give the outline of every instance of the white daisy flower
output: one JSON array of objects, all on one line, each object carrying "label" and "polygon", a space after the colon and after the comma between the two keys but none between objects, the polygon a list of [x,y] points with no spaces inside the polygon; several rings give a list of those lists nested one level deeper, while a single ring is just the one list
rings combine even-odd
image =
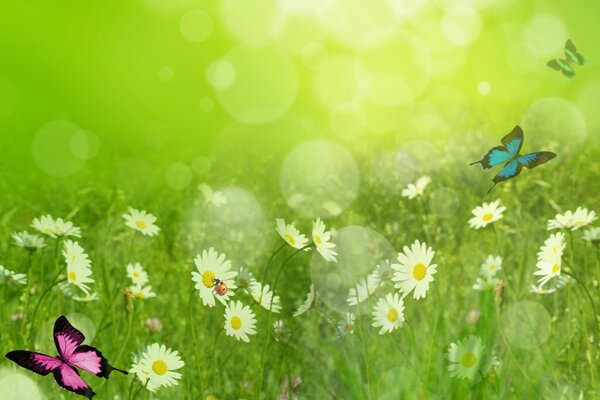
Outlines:
[{"label": "white daisy flower", "polygon": [[238,288],[239,287],[250,293],[254,290],[254,286],[255,286],[257,282],[253,275],[248,268],[240,267],[238,273],[236,280]]},{"label": "white daisy flower", "polygon": [[488,255],[486,261],[481,265],[480,269],[481,273],[484,277],[488,278],[496,276],[497,272],[502,269],[502,258],[499,256]]},{"label": "white daisy flower", "polygon": [[305,235],[300,233],[298,229],[292,224],[286,224],[284,219],[278,218],[276,220],[276,227],[277,231],[282,238],[291,246],[297,249],[300,249],[306,246],[308,240]]},{"label": "white daisy flower", "polygon": [[274,330],[274,335],[275,341],[280,342],[284,342],[288,340],[290,334],[288,329],[286,328],[283,320],[278,320],[273,323]]},{"label": "white daisy flower", "polygon": [[75,227],[72,222],[64,220],[61,218],[57,218],[55,221],[55,232],[56,236],[62,237],[71,236],[77,237],[81,237],[81,230],[79,227]]},{"label": "white daisy flower", "polygon": [[562,258],[560,255],[556,254],[543,259],[539,259],[536,265],[537,269],[533,274],[541,277],[538,281],[540,286],[544,285],[553,278],[558,276],[561,274]]},{"label": "white daisy flower", "polygon": [[142,286],[149,282],[147,272],[145,272],[139,262],[137,262],[134,264],[129,263],[126,268],[127,270],[127,275],[135,286]]},{"label": "white daisy flower", "polygon": [[99,299],[97,291],[92,293],[85,294],[82,296],[73,296],[74,300],[79,302],[88,303],[93,301],[97,301]]},{"label": "white daisy flower", "polygon": [[349,289],[348,294],[347,301],[350,306],[354,306],[364,301],[374,294],[378,287],[379,287],[374,279],[367,279],[369,278],[360,280],[354,287]]},{"label": "white daisy flower", "polygon": [[391,262],[389,260],[385,260],[379,263],[373,272],[367,278],[370,287],[377,287],[382,286],[386,282],[391,280],[393,276],[393,270],[391,266]]},{"label": "white daisy flower", "polygon": [[468,221],[469,225],[473,228],[478,229],[482,228],[502,218],[503,217],[503,213],[507,208],[503,206],[499,206],[499,200],[488,203],[484,203],[480,206],[475,207],[472,211],[474,217]]},{"label": "white daisy flower", "polygon": [[268,311],[270,308],[273,313],[279,313],[281,309],[280,300],[279,296],[274,294],[274,291],[271,291],[268,284],[263,286],[260,282],[256,281],[252,288],[250,293],[254,300],[256,302]]},{"label": "white daisy flower", "polygon": [[385,298],[380,298],[377,303],[372,314],[374,321],[372,325],[374,327],[381,327],[379,333],[381,336],[385,333],[390,333],[401,326],[404,321],[404,304],[402,299],[397,292],[393,294],[389,293]]},{"label": "white daisy flower", "polygon": [[480,291],[491,291],[495,289],[497,285],[499,279],[495,276],[484,276],[482,277],[478,277],[475,284],[471,287],[475,290]]},{"label": "white daisy flower", "polygon": [[214,206],[219,207],[223,205],[227,204],[227,198],[219,191],[215,191],[208,185],[203,183],[198,186],[198,190],[201,191],[205,201],[207,204],[211,204]]},{"label": "white daisy flower", "polygon": [[429,283],[434,281],[433,275],[437,272],[437,264],[431,264],[435,252],[429,247],[425,243],[421,243],[417,240],[412,244],[410,249],[404,245],[404,253],[398,253],[398,260],[399,264],[392,264],[392,268],[397,271],[392,278],[396,283],[395,287],[399,288],[405,298],[414,289],[413,296],[416,299],[424,298],[429,288]]},{"label": "white daisy flower", "polygon": [[600,242],[600,227],[596,227],[588,229],[583,233],[583,239],[594,244],[599,244]]},{"label": "white daisy flower", "polygon": [[331,233],[325,230],[326,226],[321,219],[317,218],[313,223],[312,238],[317,250],[327,262],[336,262],[337,252],[333,249],[337,246],[334,243],[330,242],[331,238]]},{"label": "white daisy flower", "polygon": [[0,264],[0,283],[4,283],[8,285],[23,285],[27,284],[27,278],[26,274],[17,273],[6,268]]},{"label": "white daisy flower", "polygon": [[405,189],[403,189],[401,193],[402,197],[407,197],[408,199],[412,199],[423,195],[426,187],[431,182],[431,178],[428,176],[421,176],[415,184],[409,183]]},{"label": "white daisy flower", "polygon": [[135,361],[130,370],[130,372],[135,374],[141,382],[149,391],[154,392],[161,387],[174,386],[181,377],[180,373],[174,371],[182,368],[185,364],[179,356],[177,351],[173,351],[165,346],[157,343],[148,346],[141,356]]},{"label": "white daisy flower", "polygon": [[485,346],[482,342],[481,338],[475,336],[471,336],[456,343],[451,344],[445,357],[451,362],[448,368],[450,375],[461,379],[467,379],[471,381],[478,382],[482,376],[486,376],[493,366],[499,365],[497,358],[491,351],[487,351]]},{"label": "white daisy flower", "polygon": [[255,315],[249,306],[245,306],[239,301],[230,301],[225,307],[225,321],[224,328],[227,336],[233,336],[237,341],[242,340],[245,342],[249,342],[250,340],[248,335],[252,335],[256,334],[255,326],[256,322]]},{"label": "white daisy flower", "polygon": [[37,235],[31,234],[26,231],[16,232],[12,234],[13,239],[16,246],[24,248],[31,250],[35,250],[43,248],[46,244],[44,238]]},{"label": "white daisy flower", "polygon": [[355,315],[349,312],[345,314],[345,316],[338,323],[338,332],[340,336],[344,336],[348,334],[352,334],[354,333],[355,323]]},{"label": "white daisy flower", "polygon": [[314,286],[315,285],[311,284],[310,287],[307,297],[303,304],[301,304],[298,308],[293,314],[294,317],[297,317],[307,312],[307,311],[314,306],[316,296]]},{"label": "white daisy flower", "polygon": [[138,299],[147,299],[156,297],[156,292],[155,294],[152,290],[152,286],[148,285],[147,286],[135,285],[137,286],[132,286],[128,288],[128,289],[132,296]]},{"label": "white daisy flower", "polygon": [[54,238],[62,236],[68,236],[81,237],[81,230],[79,227],[75,227],[72,222],[63,220],[62,218],[54,219],[49,213],[38,218],[34,218],[31,225],[33,228],[42,233]]},{"label": "white daisy flower", "polygon": [[[199,290],[199,294],[204,305],[210,307],[214,307],[216,298],[224,305],[234,293],[234,291],[237,287],[234,279],[237,275],[237,271],[232,270],[230,261],[226,259],[225,255],[217,253],[212,247],[208,251],[204,250],[201,255],[197,255],[194,261],[198,272],[192,272],[192,280],[196,283],[195,288]],[[227,285],[227,293],[223,295],[217,294],[214,288],[217,279]]]},{"label": "white daisy flower", "polygon": [[587,208],[578,207],[575,212],[569,210],[562,214],[556,214],[555,218],[548,221],[547,226],[548,230],[565,228],[564,229],[576,230],[592,223],[598,218],[594,211],[588,211]]},{"label": "white daisy flower", "polygon": [[553,287],[546,288],[541,285],[531,285],[529,292],[532,293],[542,295],[549,294],[553,293],[557,291],[557,289],[555,286]]},{"label": "white daisy flower", "polygon": [[131,228],[140,232],[144,235],[155,236],[159,234],[160,229],[155,223],[157,219],[154,215],[148,213],[144,210],[139,211],[129,206],[129,214],[122,214],[122,216],[126,221],[126,225]]},{"label": "white daisy flower", "polygon": [[77,242],[70,240],[66,240],[64,243],[62,252],[67,266],[67,282],[78,287],[87,294],[89,291],[89,286],[86,284],[95,282],[90,277],[92,273],[91,268],[91,262],[84,250]]},{"label": "white daisy flower", "polygon": [[563,256],[562,255],[566,246],[565,235],[559,232],[551,235],[544,243],[540,248],[537,254],[538,260],[547,259],[557,255]]}]

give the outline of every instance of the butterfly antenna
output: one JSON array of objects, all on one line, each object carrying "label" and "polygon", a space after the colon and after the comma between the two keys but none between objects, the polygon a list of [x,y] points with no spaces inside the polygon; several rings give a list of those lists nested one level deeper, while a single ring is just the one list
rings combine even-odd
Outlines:
[{"label": "butterfly antenna", "polygon": [[488,190],[486,194],[489,194],[496,185],[498,183],[494,183],[494,185]]},{"label": "butterfly antenna", "polygon": [[124,374],[127,375],[128,373],[127,371],[116,368],[111,366],[112,370],[115,370]]},{"label": "butterfly antenna", "polygon": [[471,166],[482,162],[482,160],[478,160],[480,161],[473,162],[468,165]]}]

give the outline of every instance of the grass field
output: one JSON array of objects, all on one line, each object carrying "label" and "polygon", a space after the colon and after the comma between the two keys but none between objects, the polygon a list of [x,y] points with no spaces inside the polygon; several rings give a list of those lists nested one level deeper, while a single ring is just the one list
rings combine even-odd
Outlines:
[{"label": "grass field", "polygon": [[[117,368],[131,371],[127,376],[114,371],[108,380],[81,372],[99,399],[594,399],[600,397],[600,234],[595,212],[600,212],[600,131],[597,26],[598,5],[539,1],[524,5],[515,1],[461,2],[460,7],[448,1],[371,2],[258,2],[251,6],[230,0],[208,2],[144,0],[136,3],[88,7],[61,4],[57,11],[39,1],[0,5],[0,44],[15,56],[0,66],[0,141],[5,153],[0,161],[0,281],[0,349],[4,352],[30,350],[56,356],[52,332],[55,320],[62,314]],[[490,171],[468,164],[480,159],[518,124],[524,129],[523,154],[540,150],[556,152],[557,158],[488,190],[501,165]],[[40,377],[3,358],[0,362],[0,399],[70,399],[79,397],[60,389],[51,376]],[[545,66],[548,59],[561,56],[568,37],[589,60],[572,80]],[[148,347],[156,342],[177,353],[173,355]],[[496,201],[502,210],[476,207]],[[153,214],[155,220],[131,212],[131,208]]]}]

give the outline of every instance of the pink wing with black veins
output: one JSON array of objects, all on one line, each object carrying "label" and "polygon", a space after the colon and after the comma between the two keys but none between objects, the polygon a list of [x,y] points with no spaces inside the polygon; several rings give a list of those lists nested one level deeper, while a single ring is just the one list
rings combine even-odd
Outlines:
[{"label": "pink wing with black veins", "polygon": [[64,363],[57,358],[39,353],[21,350],[13,351],[6,354],[7,358],[21,366],[30,370],[36,373],[44,376],[58,368]]},{"label": "pink wing with black veins", "polygon": [[59,385],[66,390],[86,397],[91,400],[95,394],[89,385],[82,379],[74,368],[62,362],[61,365],[53,371],[54,378]]},{"label": "pink wing with black veins", "polygon": [[60,356],[67,362],[70,362],[70,359],[73,354],[78,349],[85,339],[84,335],[78,330],[71,325],[65,316],[60,316],[56,321],[54,327],[54,338],[55,344]]}]

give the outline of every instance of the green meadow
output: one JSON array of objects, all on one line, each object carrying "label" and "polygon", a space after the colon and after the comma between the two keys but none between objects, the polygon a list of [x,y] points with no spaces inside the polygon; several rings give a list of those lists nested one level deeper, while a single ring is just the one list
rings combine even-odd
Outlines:
[{"label": "green meadow", "polygon": [[[600,89],[597,2],[490,0],[307,1],[281,0],[140,0],[97,4],[8,0],[0,4],[0,149],[0,351],[28,350],[56,356],[52,326],[63,314],[116,369],[107,381],[83,370],[80,375],[100,399],[594,399],[600,397],[600,207]],[[522,154],[549,150],[557,157],[490,188],[505,162],[486,170],[477,162],[518,124],[523,132]],[[84,399],[59,387],[52,375],[38,376],[3,357],[0,361],[0,399]],[[549,60],[569,58],[564,45],[569,38],[582,56],[582,66],[570,60],[575,75],[570,78],[546,65]],[[157,343],[170,351],[157,354],[147,346]],[[38,237],[20,243],[23,230]],[[156,218],[141,216],[130,209],[143,210]]]}]

